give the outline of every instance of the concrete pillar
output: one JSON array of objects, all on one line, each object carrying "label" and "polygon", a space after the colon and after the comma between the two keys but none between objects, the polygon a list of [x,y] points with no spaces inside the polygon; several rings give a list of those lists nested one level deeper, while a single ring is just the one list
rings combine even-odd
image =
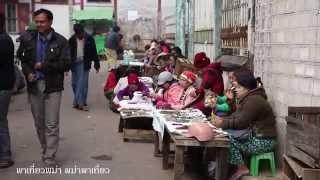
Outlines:
[{"label": "concrete pillar", "polygon": [[189,10],[188,9],[189,15],[189,20],[188,33],[189,37],[188,46],[188,57],[189,59],[193,59],[194,53],[194,44],[193,40],[194,32],[194,13],[195,7],[194,9],[195,3],[194,5],[194,0],[188,0],[189,6],[188,4]]},{"label": "concrete pillar", "polygon": [[222,6],[221,2],[223,1],[219,0],[214,0],[214,33],[213,40],[215,48],[214,49],[214,55],[213,55],[215,59],[220,55],[221,55],[221,37],[222,19],[222,14],[221,10]]},{"label": "concrete pillar", "polygon": [[[255,37],[255,0],[249,0],[248,4],[249,10],[249,15],[250,13],[248,24],[248,49],[249,63],[248,65],[251,70],[254,70],[254,55]],[[261,72],[261,77],[263,74],[263,72]]]},{"label": "concrete pillar", "polygon": [[180,47],[182,51],[183,54],[185,54],[185,50],[186,46],[185,41],[185,2],[187,1],[183,0],[176,0],[176,25],[175,42],[176,46]]}]

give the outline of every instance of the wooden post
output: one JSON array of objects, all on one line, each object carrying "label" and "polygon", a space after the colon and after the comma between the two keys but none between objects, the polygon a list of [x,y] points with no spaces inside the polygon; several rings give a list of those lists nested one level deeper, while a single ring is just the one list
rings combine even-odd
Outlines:
[{"label": "wooden post", "polygon": [[83,10],[84,6],[84,0],[80,0],[80,9]]},{"label": "wooden post", "polygon": [[216,170],[215,179],[219,180],[223,180],[227,179],[228,169],[228,161],[227,163],[228,149],[226,148],[216,148],[216,159],[217,165]]},{"label": "wooden post", "polygon": [[116,0],[114,0],[114,18],[115,22],[117,22],[118,12],[118,8],[116,7],[118,7],[117,3],[118,5],[118,1]]},{"label": "wooden post", "polygon": [[158,0],[157,11],[157,36],[159,40],[161,37],[161,23],[162,15],[161,4],[162,6],[161,0]]},{"label": "wooden post", "polygon": [[159,135],[158,134],[160,133],[156,132],[154,134],[154,156],[156,157],[160,154],[159,145]]},{"label": "wooden post", "polygon": [[162,164],[162,168],[165,170],[169,168],[169,162],[168,164],[170,149],[170,136],[166,129],[164,132],[163,140],[162,151],[163,155]]},{"label": "wooden post", "polygon": [[75,1],[71,0],[68,0],[68,4],[69,14],[69,30],[70,36],[73,32],[73,22],[72,24],[73,20],[72,22],[73,18],[73,2]]},{"label": "wooden post", "polygon": [[184,146],[175,146],[175,152],[174,169],[174,180],[181,180],[183,179],[184,169]]}]

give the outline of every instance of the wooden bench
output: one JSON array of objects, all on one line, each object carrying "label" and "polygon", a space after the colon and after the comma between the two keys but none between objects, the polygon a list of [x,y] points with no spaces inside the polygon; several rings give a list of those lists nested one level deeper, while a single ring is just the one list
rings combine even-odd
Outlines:
[{"label": "wooden bench", "polygon": [[320,180],[320,169],[309,168],[304,165],[305,164],[300,163],[292,158],[289,157],[285,155],[283,157],[284,165],[283,170],[285,175],[289,177],[290,180]]}]

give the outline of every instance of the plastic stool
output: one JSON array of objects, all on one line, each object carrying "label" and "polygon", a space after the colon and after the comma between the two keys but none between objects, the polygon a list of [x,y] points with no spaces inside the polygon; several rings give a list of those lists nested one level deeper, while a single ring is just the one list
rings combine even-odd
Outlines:
[{"label": "plastic stool", "polygon": [[269,160],[271,171],[272,176],[274,176],[276,175],[275,160],[274,156],[274,152],[271,152],[267,153],[255,155],[253,155],[251,156],[250,169],[250,174],[253,176],[258,176],[259,172],[259,161],[262,160]]}]

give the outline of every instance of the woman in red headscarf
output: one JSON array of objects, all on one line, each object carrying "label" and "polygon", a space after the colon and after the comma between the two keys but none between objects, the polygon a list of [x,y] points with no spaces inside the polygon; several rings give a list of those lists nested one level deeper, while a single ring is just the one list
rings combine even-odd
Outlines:
[{"label": "woman in red headscarf", "polygon": [[221,64],[219,63],[214,63],[210,64],[210,60],[203,51],[195,55],[194,62],[194,66],[198,74],[201,78],[202,81],[200,85],[197,89],[197,93],[199,97],[196,102],[194,102],[192,106],[195,108],[200,109],[204,114],[208,115],[212,112],[210,108],[206,108],[204,104],[204,93],[206,89],[211,91],[217,95],[223,95],[224,90],[224,86],[222,74]]},{"label": "woman in red headscarf", "polygon": [[132,99],[133,95],[135,91],[140,91],[145,96],[149,94],[149,90],[147,86],[142,82],[140,82],[137,74],[135,73],[130,73],[128,76],[128,86],[122,90],[119,91],[117,95],[117,97],[119,101],[123,100],[123,97],[126,96]]}]

